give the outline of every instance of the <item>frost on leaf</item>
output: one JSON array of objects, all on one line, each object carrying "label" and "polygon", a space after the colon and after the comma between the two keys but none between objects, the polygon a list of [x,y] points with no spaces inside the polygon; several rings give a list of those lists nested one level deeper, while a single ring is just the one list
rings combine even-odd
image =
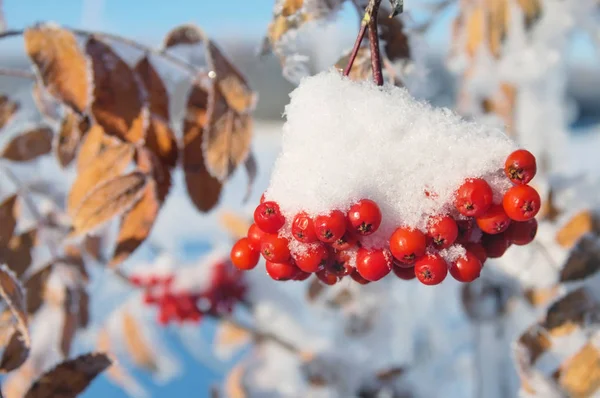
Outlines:
[{"label": "frost on leaf", "polygon": [[150,62],[149,58],[146,56],[137,63],[134,69],[145,88],[148,98],[150,117],[146,141],[146,146],[155,153],[161,160],[165,164],[172,168],[176,166],[178,155],[178,148],[176,138],[172,130],[169,125],[170,118],[168,93],[164,84],[161,78]]},{"label": "frost on leaf", "polygon": [[61,119],[60,112],[60,106],[61,104],[58,100],[51,96],[43,84],[39,81],[35,81],[32,88],[32,97],[37,108],[40,113],[46,118],[52,121],[57,121]]},{"label": "frost on leaf", "polygon": [[133,363],[137,366],[143,369],[154,372],[158,369],[157,360],[149,342],[144,338],[142,325],[129,313],[123,310],[122,317],[122,329],[125,348]]},{"label": "frost on leaf", "polygon": [[183,127],[183,167],[188,195],[198,210],[206,212],[213,208],[217,203],[220,196],[222,185],[220,181],[209,173],[206,167],[202,147],[204,131],[207,125],[207,113],[209,97],[209,93],[203,87],[198,84],[193,84],[188,97],[186,111]]},{"label": "frost on leaf", "polygon": [[18,277],[22,276],[32,263],[32,249],[37,245],[37,229],[31,229],[17,235],[13,235],[5,247],[0,247],[0,263],[5,263]]},{"label": "frost on leaf", "polygon": [[185,24],[176,27],[169,31],[165,37],[163,41],[163,48],[166,49],[176,46],[181,45],[191,45],[199,43],[203,41],[204,37],[202,33],[197,26],[190,24]]},{"label": "frost on leaf", "polygon": [[597,229],[598,220],[595,214],[588,210],[584,210],[572,216],[559,230],[556,235],[556,241],[563,247],[568,249],[574,246],[582,236]]},{"label": "frost on leaf", "polygon": [[112,360],[105,354],[99,353],[89,353],[63,362],[41,376],[30,388],[24,398],[74,398],[84,391],[97,375],[101,373],[108,368],[112,364]]},{"label": "frost on leaf", "polygon": [[27,358],[31,344],[28,327],[28,322],[24,290],[16,275],[5,266],[0,266],[0,295],[4,304],[10,312],[11,317],[5,317],[6,313],[2,316],[0,332],[4,349],[0,363],[0,372],[6,372],[11,371],[22,365]]},{"label": "frost on leaf", "polygon": [[0,94],[0,130],[11,120],[14,115],[19,109],[20,105],[16,102],[9,99],[6,95]]},{"label": "frost on leaf", "polygon": [[563,268],[560,273],[560,282],[568,282],[582,280],[587,278],[593,275],[600,270],[600,240],[595,236],[583,236],[574,247],[570,253]]},{"label": "frost on leaf", "polygon": [[73,235],[81,235],[94,229],[109,221],[114,217],[120,215],[132,207],[141,197],[147,184],[148,178],[146,174],[138,171],[135,171],[128,174],[116,177],[98,185],[90,194],[85,197],[73,217]]},{"label": "frost on leaf", "polygon": [[97,123],[101,125],[107,134],[114,135],[123,140],[135,143],[143,141],[146,133],[146,126],[147,110],[144,103],[144,93],[137,77],[133,71],[114,51],[111,47],[92,37],[86,42],[86,52],[91,59],[94,81],[93,99],[91,106],[91,111]]},{"label": "frost on leaf", "polygon": [[[121,144],[109,147],[91,160],[88,159],[89,165],[79,172],[76,179],[72,185],[67,200],[67,213],[73,217],[78,210],[86,196],[92,191],[92,189],[101,183],[118,176],[122,173],[132,161],[134,153],[134,147],[126,143]],[[87,138],[90,139],[92,133],[90,133]]]},{"label": "frost on leaf", "polygon": [[8,245],[14,233],[17,222],[18,212],[17,200],[18,196],[14,194],[0,202],[0,252]]},{"label": "frost on leaf", "polygon": [[[122,216],[117,240],[117,244],[112,258],[109,263],[109,267],[114,267],[120,264],[132,254],[146,239],[149,235],[156,219],[161,206],[170,188],[170,173],[160,162],[154,162],[154,164],[143,164],[152,162],[153,153],[138,151],[138,166],[145,172],[156,174],[161,172],[165,174],[162,182],[156,178],[149,178],[139,200]],[[142,162],[139,158],[141,157],[147,157]]]},{"label": "frost on leaf", "polygon": [[40,156],[50,153],[52,149],[52,141],[53,131],[48,127],[43,126],[30,130],[24,132],[16,136],[7,144],[2,152],[1,157],[8,160],[18,162],[25,162],[33,160]]},{"label": "frost on leaf", "polygon": [[25,46],[27,53],[37,68],[40,77],[50,94],[72,108],[78,113],[83,114],[86,110],[89,103],[90,82],[87,60],[85,56],[78,47],[76,39],[71,32],[53,24],[40,24],[26,30],[24,34]]},{"label": "frost on leaf", "polygon": [[74,160],[76,153],[84,132],[81,129],[81,117],[74,112],[67,110],[62,121],[58,135],[56,136],[55,149],[56,156],[60,165],[65,168]]},{"label": "frost on leaf", "polygon": [[86,168],[90,164],[92,164],[96,157],[103,153],[107,149],[111,147],[121,145],[121,141],[114,137],[105,134],[104,130],[99,124],[94,124],[89,129],[87,133],[83,138],[77,155],[76,164],[78,170],[80,171]]}]

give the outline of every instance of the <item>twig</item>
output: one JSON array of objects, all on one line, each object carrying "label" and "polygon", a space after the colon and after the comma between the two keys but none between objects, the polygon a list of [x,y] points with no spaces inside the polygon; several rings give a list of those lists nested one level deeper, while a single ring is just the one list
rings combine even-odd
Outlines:
[{"label": "twig", "polygon": [[366,20],[369,30],[369,38],[371,54],[371,59],[374,81],[378,86],[382,86],[384,82],[383,80],[381,55],[379,46],[378,25],[378,13],[380,4],[382,0],[371,0],[367,8],[363,22]]},{"label": "twig", "polygon": [[[135,41],[116,34],[91,31],[79,29],[67,29],[77,35],[87,37],[93,36],[119,42],[126,45],[157,56],[160,57],[189,74],[195,77],[204,73],[203,70],[177,57],[158,49],[147,46]],[[23,35],[24,30],[8,30],[0,33],[0,39]]]},{"label": "twig", "polygon": [[353,48],[349,58],[348,64],[347,65],[343,72],[343,76],[348,76],[358,53],[360,46],[365,35],[367,29],[367,25],[363,19],[360,29]]},{"label": "twig", "polygon": [[34,73],[29,71],[20,69],[0,68],[0,76],[4,76],[21,78],[35,80],[36,76]]},{"label": "twig", "polygon": [[273,342],[292,353],[296,354],[300,353],[300,349],[293,344],[280,338],[280,337],[274,334],[267,332],[260,331],[249,325],[243,324],[232,318],[228,317],[223,317],[218,315],[210,314],[206,314],[213,317],[214,319],[226,321],[230,323],[234,326],[244,330],[251,334],[255,340],[260,341],[260,340]]}]

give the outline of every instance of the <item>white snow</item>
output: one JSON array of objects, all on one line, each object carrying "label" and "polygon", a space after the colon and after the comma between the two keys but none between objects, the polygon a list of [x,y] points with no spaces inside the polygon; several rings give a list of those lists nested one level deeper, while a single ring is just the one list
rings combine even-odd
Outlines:
[{"label": "white snow", "polygon": [[[455,190],[468,178],[483,177],[501,194],[507,185],[502,184],[501,169],[507,156],[517,147],[501,130],[465,120],[447,109],[435,108],[427,103],[414,99],[405,89],[391,86],[378,87],[370,82],[357,83],[343,77],[334,69],[305,79],[291,95],[291,102],[286,108],[287,120],[283,127],[282,148],[274,168],[265,199],[277,201],[289,224],[297,212],[305,211],[310,215],[325,214],[335,209],[345,211],[359,199],[368,198],[377,201],[384,215],[380,229],[362,242],[366,247],[382,246],[396,227],[406,226],[425,230],[428,216],[454,212],[452,203]],[[436,195],[425,196],[426,190]]]}]

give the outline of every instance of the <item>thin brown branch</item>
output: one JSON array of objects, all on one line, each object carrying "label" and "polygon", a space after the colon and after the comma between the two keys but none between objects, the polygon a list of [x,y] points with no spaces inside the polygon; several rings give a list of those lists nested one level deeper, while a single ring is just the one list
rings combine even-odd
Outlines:
[{"label": "thin brown branch", "polygon": [[35,73],[25,70],[20,69],[0,68],[0,76],[15,77],[19,78],[35,80],[36,76]]},{"label": "thin brown branch", "polygon": [[363,21],[362,23],[352,51],[350,55],[348,63],[346,67],[343,72],[343,76],[348,76],[350,72],[359,50],[367,29],[367,24]]},{"label": "thin brown branch", "polygon": [[378,24],[378,11],[382,0],[371,0],[367,8],[363,22],[367,20],[369,31],[369,38],[371,54],[371,59],[373,74],[373,79],[378,86],[382,86],[384,82],[382,70],[382,59],[379,45]]},{"label": "thin brown branch", "polygon": [[267,341],[272,342],[280,346],[285,349],[291,353],[295,354],[299,354],[301,350],[298,347],[291,343],[282,339],[278,336],[274,334],[267,332],[260,331],[253,327],[249,325],[243,324],[233,318],[211,315],[214,319],[225,321],[230,323],[236,327],[244,330],[253,336],[254,340],[259,342],[262,341]]}]

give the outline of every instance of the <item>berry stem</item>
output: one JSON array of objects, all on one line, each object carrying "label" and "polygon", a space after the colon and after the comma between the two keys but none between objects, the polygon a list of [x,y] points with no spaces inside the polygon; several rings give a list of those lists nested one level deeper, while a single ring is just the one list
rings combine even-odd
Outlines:
[{"label": "berry stem", "polygon": [[361,26],[353,48],[351,53],[349,59],[348,63],[343,72],[343,76],[348,76],[350,72],[359,50],[367,29],[367,24],[363,18]]},{"label": "berry stem", "polygon": [[366,10],[365,16],[363,19],[363,23],[367,22],[369,30],[369,37],[371,57],[371,61],[373,73],[373,79],[378,86],[383,86],[382,62],[379,44],[378,27],[378,13],[380,4],[382,0],[371,0]]}]

